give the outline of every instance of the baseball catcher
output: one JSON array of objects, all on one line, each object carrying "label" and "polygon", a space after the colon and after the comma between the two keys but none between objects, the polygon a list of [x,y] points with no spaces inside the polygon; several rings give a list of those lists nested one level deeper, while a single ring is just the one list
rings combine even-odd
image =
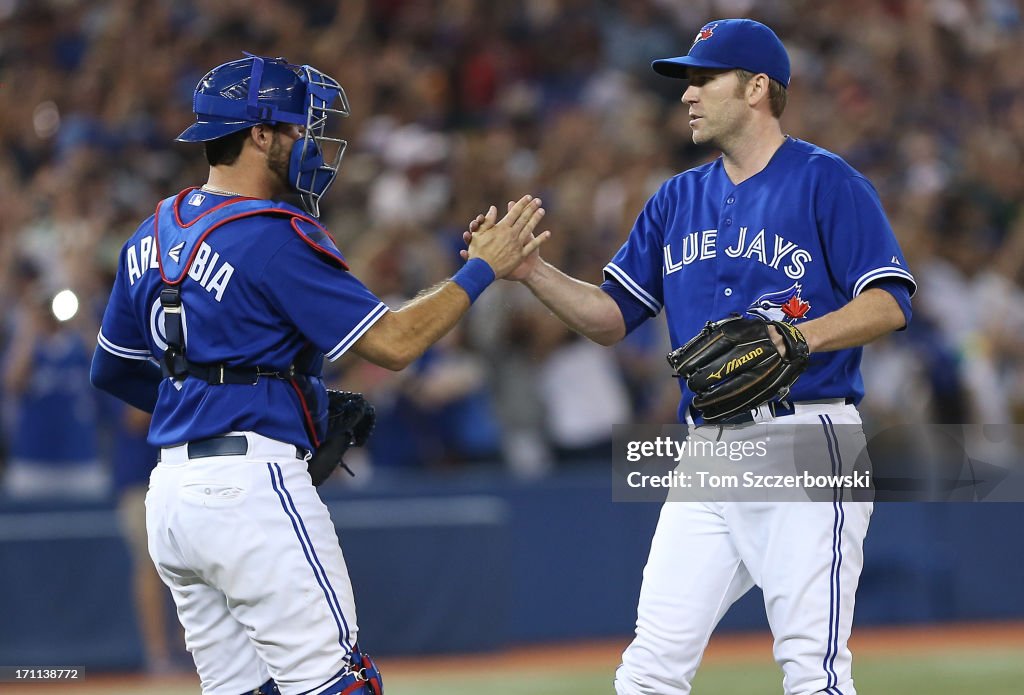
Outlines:
[{"label": "baseball catcher", "polygon": [[[551,235],[532,236],[544,213],[540,199],[524,195],[499,222],[496,206],[488,208],[489,229],[471,244],[471,258],[449,279],[393,310],[358,279],[320,218],[319,202],[334,182],[347,142],[337,137],[336,121],[350,114],[347,96],[338,81],[313,67],[250,54],[211,69],[194,88],[192,108],[196,118],[176,139],[203,145],[209,169],[207,182],[164,198],[123,245],[90,374],[93,384],[154,415],[147,440],[160,448],[160,461],[149,478],[148,551],[164,583],[170,586],[205,695],[261,694],[382,695],[381,677],[371,658],[360,651],[353,590],[333,520],[310,481],[320,484],[342,463],[347,448],[364,444],[374,425],[373,408],[358,394],[325,391],[322,366],[350,352],[391,371],[403,370],[450,330],[487,287],[513,270]],[[301,208],[282,198],[297,196]]]},{"label": "baseball catcher", "polygon": [[[700,332],[683,346],[667,355],[669,364],[695,395],[692,403],[707,423],[719,423],[734,415],[751,411],[775,398],[784,398],[797,379],[807,369],[809,358],[808,345],[801,332],[794,326],[784,322],[734,316],[714,322],[708,322]],[[768,326],[775,326],[785,343],[785,355],[775,348]]]}]

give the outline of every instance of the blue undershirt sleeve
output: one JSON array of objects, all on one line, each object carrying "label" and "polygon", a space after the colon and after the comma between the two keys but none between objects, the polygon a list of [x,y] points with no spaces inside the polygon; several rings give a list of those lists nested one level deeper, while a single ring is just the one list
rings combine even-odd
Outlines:
[{"label": "blue undershirt sleeve", "polygon": [[617,304],[624,320],[627,335],[651,316],[651,310],[631,293],[615,280],[607,279],[600,284],[600,289],[610,296]]},{"label": "blue undershirt sleeve", "polygon": [[912,316],[912,310],[910,292],[910,288],[906,282],[894,277],[888,277],[883,279],[872,282],[866,285],[865,289],[877,288],[884,290],[894,297],[899,305],[905,317],[905,325],[897,330],[905,330],[909,324]]},{"label": "blue undershirt sleeve", "polygon": [[135,407],[149,413],[153,412],[157,399],[157,393],[162,376],[161,369],[148,360],[134,360],[116,356],[101,347],[96,347],[91,365],[90,380],[93,386],[109,393]]}]

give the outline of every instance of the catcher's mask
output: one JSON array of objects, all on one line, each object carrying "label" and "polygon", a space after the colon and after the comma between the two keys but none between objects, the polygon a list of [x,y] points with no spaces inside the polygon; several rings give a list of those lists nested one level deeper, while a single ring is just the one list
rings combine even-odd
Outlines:
[{"label": "catcher's mask", "polygon": [[291,153],[288,177],[290,187],[300,195],[303,206],[313,217],[319,217],[319,200],[334,181],[347,144],[346,140],[325,136],[328,114],[349,115],[349,104],[344,90],[335,79],[308,65],[294,65],[281,58],[258,57],[247,53],[248,57],[216,66],[202,78],[194,90],[193,109],[198,120],[175,139],[184,142],[202,142],[216,139],[258,124],[276,125],[284,123],[304,126],[304,135],[294,143]]}]

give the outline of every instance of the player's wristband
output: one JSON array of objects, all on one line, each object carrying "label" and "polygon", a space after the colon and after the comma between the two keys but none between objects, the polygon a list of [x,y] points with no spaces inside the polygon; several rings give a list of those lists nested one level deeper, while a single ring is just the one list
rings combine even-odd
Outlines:
[{"label": "player's wristband", "polygon": [[468,295],[472,304],[480,295],[495,279],[495,273],[488,263],[480,258],[472,258],[465,263],[463,267],[452,276],[452,281],[459,285]]}]

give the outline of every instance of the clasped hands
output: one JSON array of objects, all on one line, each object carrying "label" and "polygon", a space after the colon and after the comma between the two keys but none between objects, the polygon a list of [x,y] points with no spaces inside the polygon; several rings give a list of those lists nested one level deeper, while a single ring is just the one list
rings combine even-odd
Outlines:
[{"label": "clasped hands", "polygon": [[552,236],[549,230],[534,236],[533,232],[545,214],[541,199],[526,195],[517,201],[508,203],[507,214],[499,220],[497,208],[492,205],[485,214],[479,215],[470,222],[469,228],[462,236],[468,247],[459,253],[464,260],[479,258],[488,263],[497,277],[513,280],[522,279],[539,257],[538,249]]}]

